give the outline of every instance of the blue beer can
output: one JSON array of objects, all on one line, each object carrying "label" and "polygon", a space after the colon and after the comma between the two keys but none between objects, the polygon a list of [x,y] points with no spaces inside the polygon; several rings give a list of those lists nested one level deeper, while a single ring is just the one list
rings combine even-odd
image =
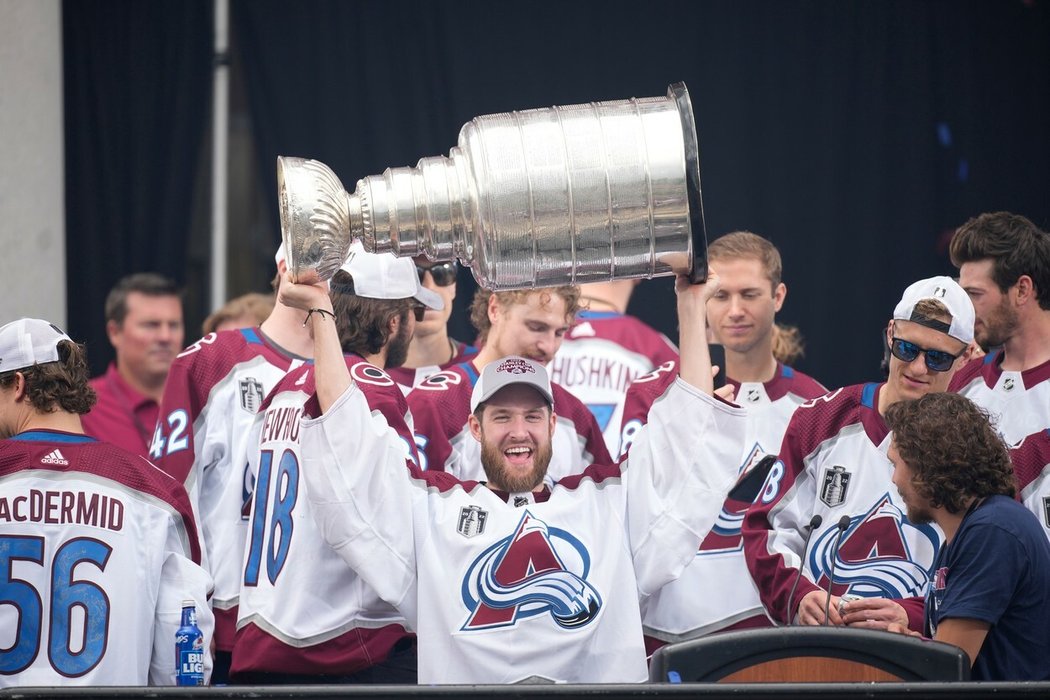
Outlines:
[{"label": "blue beer can", "polygon": [[176,634],[176,686],[204,686],[204,656],[205,652],[203,635],[197,624],[196,610],[194,600],[183,601],[181,620],[181,625]]}]

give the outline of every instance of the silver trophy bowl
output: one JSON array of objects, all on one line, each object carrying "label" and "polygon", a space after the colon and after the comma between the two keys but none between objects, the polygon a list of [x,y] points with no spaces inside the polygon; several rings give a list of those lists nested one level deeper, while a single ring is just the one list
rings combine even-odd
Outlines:
[{"label": "silver trophy bowl", "polygon": [[353,238],[350,229],[349,203],[347,194],[338,178],[328,167],[318,161],[299,158],[279,157],[277,164],[278,193],[282,238],[286,251],[286,260],[293,282],[310,284],[330,279],[345,261]]},{"label": "silver trophy bowl", "polygon": [[685,273],[696,283],[707,278],[707,250],[701,194],[697,139],[690,100],[684,83],[671,85],[665,97],[602,102],[481,116],[466,124],[448,157],[425,157],[414,167],[393,168],[358,181],[354,195],[348,195],[333,172],[317,161],[278,157],[282,233],[294,275],[328,278],[339,266],[352,238],[361,238],[366,250],[405,256],[425,255],[434,260],[456,259],[470,267],[480,286],[494,290],[541,287]]}]

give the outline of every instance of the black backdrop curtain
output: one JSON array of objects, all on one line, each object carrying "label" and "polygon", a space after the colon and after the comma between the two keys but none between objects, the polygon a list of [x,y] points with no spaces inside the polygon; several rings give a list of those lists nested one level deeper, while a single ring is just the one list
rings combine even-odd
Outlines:
[{"label": "black backdrop curtain", "polygon": [[[264,183],[272,183],[278,154],[314,157],[329,163],[352,192],[358,178],[449,151],[461,125],[475,115],[540,106],[663,94],[668,83],[683,79],[690,87],[698,125],[708,236],[749,228],[773,240],[783,252],[789,295],[780,319],[800,326],[808,342],[807,358],[798,364],[830,386],[879,378],[880,332],[905,286],[920,277],[955,272],[945,254],[945,235],[970,216],[985,210],[1010,209],[1049,224],[1050,8],[1046,2],[671,2],[366,2],[235,0],[232,14],[245,68]],[[675,337],[670,281],[642,284],[631,310]],[[266,189],[276,218],[275,187]]]},{"label": "black backdrop curtain", "polygon": [[[879,333],[906,284],[922,277],[954,272],[945,253],[946,237],[954,227],[981,211],[1008,209],[1050,226],[1050,135],[1050,2],[1043,0],[889,2],[672,1],[424,1],[232,0],[231,13],[236,69],[243,72],[260,165],[258,184],[270,202],[272,241],[278,241],[274,160],[278,154],[319,158],[331,165],[351,191],[358,178],[449,151],[461,125],[475,115],[540,106],[663,94],[668,83],[684,79],[690,88],[698,125],[708,236],[746,228],[772,239],[783,252],[789,295],[780,319],[800,326],[808,342],[803,368],[831,386],[878,378]],[[206,103],[207,78],[180,84],[172,75],[207,69],[188,56],[211,37],[205,30],[210,3],[109,3],[104,22],[90,6],[66,0],[67,79],[92,69],[90,87],[66,86],[75,128],[69,178],[70,314],[78,337],[100,337],[102,296],[125,264],[180,274],[185,240],[187,176],[179,167],[195,153],[190,134]],[[643,283],[630,310],[675,337],[670,281]],[[74,286],[78,278],[94,284],[91,301]],[[462,312],[455,316],[458,337],[470,337]],[[119,142],[105,139],[116,126],[125,134]],[[467,302],[471,290],[463,284],[456,306]],[[133,53],[122,42],[149,47]]]},{"label": "black backdrop curtain", "polygon": [[99,374],[114,355],[105,334],[104,304],[107,293],[118,279],[133,272],[156,271],[184,284],[192,198],[210,111],[213,9],[211,0],[121,1],[65,0],[62,5],[64,62],[67,264],[69,334],[87,345],[93,374]]}]

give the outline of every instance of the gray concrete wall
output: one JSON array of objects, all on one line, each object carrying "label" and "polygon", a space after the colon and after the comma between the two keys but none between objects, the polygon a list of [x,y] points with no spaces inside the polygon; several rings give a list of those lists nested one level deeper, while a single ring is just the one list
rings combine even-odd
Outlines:
[{"label": "gray concrete wall", "polygon": [[64,327],[66,320],[66,293],[62,65],[60,0],[0,0],[0,324],[22,316],[42,317]]}]

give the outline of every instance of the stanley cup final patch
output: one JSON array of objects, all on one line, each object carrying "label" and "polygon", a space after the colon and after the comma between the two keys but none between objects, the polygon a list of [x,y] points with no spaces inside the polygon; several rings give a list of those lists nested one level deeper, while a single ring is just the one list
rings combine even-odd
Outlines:
[{"label": "stanley cup final patch", "polygon": [[264,397],[262,383],[251,377],[239,381],[240,404],[243,409],[253,414],[257,413],[263,401]]},{"label": "stanley cup final patch", "polygon": [[479,506],[472,505],[461,508],[460,514],[457,526],[457,532],[465,537],[470,538],[483,533],[488,515],[487,511],[481,509]]},{"label": "stanley cup final patch", "polygon": [[837,465],[825,470],[820,495],[821,501],[831,508],[840,505],[845,501],[851,477],[851,473],[841,466]]}]

